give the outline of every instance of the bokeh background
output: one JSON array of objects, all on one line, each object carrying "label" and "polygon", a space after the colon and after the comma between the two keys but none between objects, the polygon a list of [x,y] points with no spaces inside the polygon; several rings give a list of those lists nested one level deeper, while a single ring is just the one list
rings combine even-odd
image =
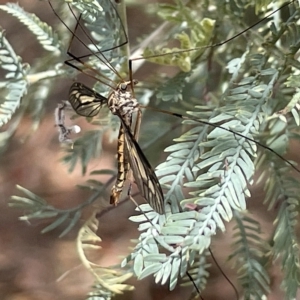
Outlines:
[{"label": "bokeh background", "polygon": [[[79,226],[75,227],[67,236],[59,239],[61,228],[46,234],[39,233],[47,225],[47,221],[28,223],[18,220],[23,212],[7,206],[11,196],[18,193],[15,186],[19,184],[45,199],[55,207],[64,208],[73,207],[88,198],[85,192],[77,189],[75,185],[83,182],[88,178],[81,176],[80,168],[76,168],[72,174],[68,173],[67,167],[60,162],[62,155],[61,147],[57,138],[57,130],[54,125],[53,113],[58,101],[67,98],[72,79],[59,79],[54,93],[49,96],[46,113],[38,129],[32,132],[30,117],[25,117],[15,135],[1,157],[0,214],[0,300],[75,300],[84,299],[93,282],[93,278],[81,264],[76,253],[75,240]],[[129,200],[113,209],[109,209],[101,215],[99,233],[102,239],[102,249],[96,259],[97,263],[106,266],[120,262],[120,257],[128,252],[129,240],[138,236],[135,224],[127,220],[135,207]],[[0,10],[0,26],[6,30],[6,36],[24,62],[33,63],[43,50],[34,37],[18,20]],[[116,299],[141,299],[145,300],[158,299],[188,299],[191,288],[180,288],[170,293],[166,287],[157,287],[152,279],[140,281],[130,280],[136,287],[135,291],[118,297]],[[233,289],[212,260],[208,287],[201,297],[206,300],[235,299]],[[155,24],[158,20],[148,16],[143,8],[143,2],[128,7],[128,26],[131,40],[141,35],[141,29],[146,35],[150,25]],[[237,285],[235,276],[227,257],[231,250],[231,224],[229,224],[226,235],[218,234],[212,246],[212,250],[223,271]],[[266,209],[262,207],[261,201],[263,192],[260,186],[252,187],[253,198],[249,201],[249,210],[263,225],[266,237],[270,235],[274,218],[277,213],[270,211],[266,214]],[[28,0],[20,0],[19,3],[26,11],[34,13],[50,25],[57,20],[46,1]],[[106,169],[115,166],[115,156],[116,142],[111,142],[106,136],[101,157],[91,163],[89,171],[101,168]],[[280,276],[276,265],[270,266],[273,292],[268,299],[279,300],[283,297],[279,287]],[[290,158],[297,160],[297,144],[291,146]],[[70,36],[66,30],[66,40]],[[144,70],[138,75],[143,77]],[[1,0],[0,5],[7,2]]]}]

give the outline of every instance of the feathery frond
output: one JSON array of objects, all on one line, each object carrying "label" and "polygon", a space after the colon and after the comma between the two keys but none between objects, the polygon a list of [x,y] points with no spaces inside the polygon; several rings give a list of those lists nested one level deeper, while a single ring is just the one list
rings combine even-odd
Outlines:
[{"label": "feathery frond", "polygon": [[[284,101],[289,101],[292,90],[280,89],[280,85],[285,85],[286,76],[281,70],[288,68],[290,61],[286,60],[273,60],[274,53],[279,56],[278,50],[271,44],[286,35],[291,33],[290,28],[296,26],[297,12],[295,12],[282,27],[281,31],[272,30],[272,40],[268,40],[267,48],[257,51],[256,45],[249,45],[240,57],[235,56],[226,66],[231,77],[228,77],[227,88],[219,98],[216,106],[199,107],[190,113],[192,120],[184,122],[185,126],[190,125],[188,131],[174,141],[178,142],[164,150],[171,153],[164,163],[157,167],[157,174],[166,191],[165,198],[168,208],[165,216],[159,216],[149,210],[148,206],[140,206],[141,211],[147,215],[130,218],[134,221],[141,223],[139,229],[143,231],[133,254],[125,260],[124,264],[133,259],[133,268],[139,270],[138,277],[144,273],[157,275],[165,272],[166,262],[170,270],[175,254],[183,261],[196,252],[201,253],[210,246],[210,241],[218,228],[225,232],[225,221],[229,222],[232,218],[234,212],[246,209],[246,197],[251,196],[247,186],[252,185],[258,148],[257,144],[252,141],[263,135],[262,144],[268,145],[278,153],[284,154],[288,146],[288,132],[284,133],[286,128],[279,116],[275,118],[272,114],[277,111],[279,107],[284,107]],[[261,272],[260,278],[255,278],[249,291],[245,289],[245,294],[258,293],[262,295],[268,292],[268,285],[267,274],[258,263],[253,261],[254,266],[247,268],[243,276],[251,278],[253,268]],[[209,125],[199,125],[196,119],[205,120],[211,123],[222,127],[212,129]],[[262,291],[256,291],[255,287],[261,279],[265,278]],[[289,50],[281,49],[293,53],[296,47],[300,48],[296,42],[291,44]],[[191,198],[185,197],[185,187],[190,188]],[[162,248],[171,254],[160,258]],[[258,149],[271,156],[274,161],[274,154],[263,149]],[[223,128],[229,129],[241,135],[226,132]],[[153,265],[146,264],[149,255]],[[268,130],[269,134],[264,137],[263,130]],[[193,208],[197,211],[181,212]],[[274,98],[274,88],[279,93]],[[179,224],[172,218],[181,219]],[[169,277],[171,288],[174,281]],[[151,242],[151,248],[149,252],[148,247]],[[298,30],[293,30],[294,36]],[[268,121],[268,115],[273,117]],[[184,255],[180,256],[184,250]],[[155,251],[155,256],[151,255]]]},{"label": "feathery frond", "polygon": [[14,16],[20,20],[23,24],[27,26],[30,31],[35,35],[36,35],[38,40],[45,50],[53,52],[58,52],[59,55],[62,51],[62,47],[59,39],[57,35],[53,30],[51,26],[40,20],[36,15],[25,12],[18,4],[12,3],[8,3],[5,5],[0,5],[0,9],[1,9]]},{"label": "feathery frond", "polygon": [[127,280],[133,275],[131,273],[116,267],[105,268],[90,261],[87,256],[87,253],[91,251],[96,251],[100,250],[100,246],[98,244],[102,241],[96,233],[99,226],[99,222],[96,217],[96,213],[94,213],[84,224],[79,231],[77,239],[77,248],[79,255],[79,257],[85,267],[93,274],[95,278],[95,282],[93,287],[93,291],[88,294],[87,299],[92,300],[96,299],[107,300],[111,299],[113,295],[121,294],[125,291],[129,291],[133,289],[133,287],[123,283]]},{"label": "feathery frond", "polygon": [[[272,245],[273,243],[270,259],[280,259],[281,268],[283,275],[283,280],[281,286],[284,291],[285,291],[287,299],[292,299],[296,298],[300,278],[299,253],[299,247],[297,235],[297,227],[299,211],[299,205],[298,196],[300,192],[298,180],[293,176],[286,166],[282,163],[278,162],[277,164],[270,164],[269,168],[261,175],[267,178],[265,187],[266,191],[266,197],[265,202],[269,204],[268,208],[273,210],[275,206],[279,206],[279,210],[275,222],[275,227],[272,239]],[[274,173],[274,176],[270,177],[270,173]]]},{"label": "feathery frond", "polygon": [[79,159],[80,160],[82,173],[83,175],[86,173],[88,162],[93,158],[99,157],[101,153],[101,149],[102,131],[98,130],[94,130],[85,133],[84,135],[76,140],[71,149],[68,145],[66,148],[66,153],[63,159],[64,163],[69,164],[69,172],[73,171]]},{"label": "feathery frond", "polygon": [[18,190],[26,196],[12,196],[10,201],[9,206],[16,208],[21,209],[25,211],[24,215],[19,220],[25,221],[29,221],[52,218],[54,220],[42,230],[42,233],[46,233],[53,230],[58,229],[61,225],[65,226],[59,236],[62,237],[72,230],[78,223],[82,215],[82,212],[85,207],[93,203],[97,200],[99,200],[99,196],[104,194],[104,192],[107,187],[106,185],[102,185],[97,189],[95,194],[86,201],[79,205],[69,209],[59,209],[49,204],[43,199],[26,189],[20,186],[16,186]]},{"label": "feathery frond", "polygon": [[259,223],[250,217],[244,216],[237,212],[235,212],[234,216],[236,223],[234,237],[236,240],[232,246],[233,252],[229,258],[235,261],[235,269],[237,269],[239,279],[244,291],[245,299],[261,299],[270,292],[270,278],[264,265],[263,267],[262,261],[265,257],[268,250],[267,244],[260,236],[261,231]]},{"label": "feathery frond", "polygon": [[[205,287],[206,287],[209,275],[209,271],[207,269],[212,265],[206,261],[209,256],[209,254],[210,253],[206,252],[202,254],[201,255],[195,252],[194,251],[194,256],[190,258],[190,264],[193,262],[192,266],[188,269],[186,264],[185,268],[181,268],[181,276],[183,281],[182,285],[187,286],[196,285],[198,289],[200,292],[204,291]],[[192,293],[190,299],[195,299],[198,295],[198,291],[194,291],[196,292]],[[191,280],[192,277],[193,283]]]},{"label": "feathery frond", "polygon": [[27,93],[28,83],[26,79],[26,76],[28,72],[28,68],[22,63],[21,58],[17,56],[13,49],[5,37],[3,32],[1,29],[0,36],[0,69],[7,71],[5,77],[6,81],[1,83],[1,87],[3,95],[3,99],[1,99],[0,110],[0,126],[7,123],[20,105],[21,100],[23,96]]}]

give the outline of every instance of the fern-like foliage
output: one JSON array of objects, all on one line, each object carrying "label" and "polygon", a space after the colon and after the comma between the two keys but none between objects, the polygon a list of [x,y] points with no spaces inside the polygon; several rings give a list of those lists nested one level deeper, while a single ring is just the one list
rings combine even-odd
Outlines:
[{"label": "fern-like foliage", "polygon": [[19,5],[12,3],[8,3],[5,5],[0,5],[0,9],[3,10],[19,19],[23,24],[27,26],[30,31],[35,35],[45,50],[53,52],[57,52],[59,53],[63,50],[59,39],[57,35],[49,25],[41,21],[38,17],[33,14],[30,14],[24,11]]},{"label": "fern-like foliage", "polygon": [[26,79],[26,75],[29,69],[22,63],[21,58],[17,56],[13,49],[5,37],[3,32],[1,29],[0,36],[0,68],[6,71],[5,77],[6,81],[1,82],[1,87],[3,94],[3,99],[1,99],[0,112],[0,126],[7,123],[20,105],[21,99],[25,95],[27,91],[28,83]]},{"label": "fern-like foliage", "polygon": [[90,261],[87,256],[87,252],[99,250],[101,246],[97,245],[102,241],[96,233],[99,227],[99,222],[96,217],[96,213],[94,213],[84,224],[79,231],[77,239],[77,247],[79,254],[79,256],[84,266],[94,275],[95,279],[94,287],[96,292],[89,292],[87,299],[92,300],[100,300],[110,299],[113,295],[122,293],[133,289],[133,287],[123,283],[127,280],[133,275],[129,272],[123,270],[118,266],[107,268],[102,267]]},{"label": "fern-like foliage", "polygon": [[[195,20],[193,17],[193,8],[184,5],[182,1],[177,1],[175,5],[170,5],[164,4],[160,5],[160,14],[168,21],[178,23],[180,22],[184,27],[192,29],[190,34],[183,32],[179,32],[174,36],[180,43],[180,48],[168,48],[166,47],[162,48],[158,46],[156,49],[146,48],[144,52],[144,57],[149,57],[149,61],[170,66],[178,66],[182,71],[187,72],[191,70],[191,60],[202,55],[205,51],[205,47],[196,51],[184,51],[197,47],[206,46],[211,41],[214,25],[214,20],[204,18],[201,22]],[[168,53],[174,53],[173,55],[160,55]],[[181,31],[184,28],[180,28]]]},{"label": "fern-like foliage", "polygon": [[82,206],[69,210],[63,210],[59,211],[54,207],[50,205],[41,198],[28,190],[19,186],[16,187],[25,195],[22,197],[17,196],[13,196],[9,206],[19,208],[29,212],[28,213],[19,218],[24,221],[30,221],[39,219],[54,218],[56,219],[49,225],[43,229],[42,233],[48,232],[57,228],[64,223],[67,224],[60,236],[63,236],[69,232],[77,223],[81,216]]},{"label": "fern-like foliage", "polygon": [[270,172],[274,173],[273,180],[266,179],[266,197],[265,202],[268,203],[268,208],[273,210],[274,206],[279,206],[279,209],[277,217],[275,221],[275,227],[273,239],[272,255],[273,255],[275,259],[280,259],[281,263],[281,267],[284,278],[282,282],[282,287],[285,291],[288,299],[294,298],[297,293],[299,282],[299,244],[297,243],[296,228],[298,221],[298,210],[299,205],[298,201],[299,187],[298,181],[290,174],[290,170],[281,161],[277,164],[269,164],[268,168],[262,173],[261,177],[267,177]]},{"label": "fern-like foliage", "polygon": [[259,223],[250,217],[244,216],[237,212],[235,212],[234,216],[236,223],[234,237],[235,235],[236,240],[233,245],[233,252],[230,256],[231,259],[235,259],[236,268],[238,269],[238,273],[239,279],[244,290],[245,299],[261,299],[270,292],[270,279],[266,269],[262,262],[265,257],[268,250],[268,245],[260,236],[261,231]]},{"label": "fern-like foliage", "polygon": [[297,291],[299,286],[300,272],[299,259],[299,245],[297,242],[296,230],[298,211],[298,201],[295,201],[295,197],[290,197],[285,201],[283,202],[280,208],[279,214],[276,220],[276,225],[274,235],[274,242],[273,253],[276,259],[280,257],[281,261],[281,267],[284,277],[281,286],[285,292],[287,299],[292,299],[297,295]]},{"label": "fern-like foliage", "polygon": [[[201,2],[176,0],[173,4],[164,4],[156,7],[164,23],[163,30],[154,37],[155,48],[150,42],[144,54],[151,63],[171,67],[177,67],[177,75],[149,74],[149,83],[141,83],[137,95],[146,98],[163,110],[169,109],[174,102],[184,115],[180,133],[173,135],[174,143],[165,149],[168,155],[164,162],[158,165],[156,172],[165,193],[165,215],[159,215],[147,204],[140,205],[130,220],[138,224],[140,235],[136,241],[132,252],[120,264],[126,271],[106,269],[93,265],[83,251],[87,243],[92,249],[100,240],[95,231],[102,225],[96,221],[94,208],[90,219],[81,227],[77,246],[83,263],[95,276],[95,287],[88,299],[110,299],[113,295],[132,288],[123,283],[131,272],[140,280],[152,274],[156,283],[167,284],[172,291],[181,280],[186,285],[191,277],[200,291],[204,290],[209,275],[208,250],[218,230],[225,233],[227,222],[236,222],[232,260],[237,268],[237,274],[245,297],[257,299],[267,295],[270,290],[270,281],[265,262],[273,262],[274,258],[281,258],[284,277],[282,285],[288,299],[295,299],[299,281],[299,244],[296,234],[297,213],[299,202],[298,182],[291,174],[292,170],[300,173],[294,163],[284,159],[292,138],[300,139],[296,129],[299,124],[299,65],[296,54],[300,47],[299,8],[296,1],[291,1],[283,18],[276,18],[271,15],[260,25],[260,30],[254,29],[247,32],[247,39],[243,35],[227,43],[219,43],[248,27],[246,22],[248,9],[258,14],[252,23],[278,8],[280,1],[273,1],[272,7],[268,6],[270,1],[250,1],[242,0]],[[127,37],[116,10],[110,1],[67,1],[83,13],[85,53],[81,59],[73,63],[77,69],[91,73],[99,80],[94,87],[99,92],[109,92],[104,82],[113,85],[116,78],[124,74],[124,51],[116,47],[125,41]],[[94,194],[80,205],[68,210],[60,210],[48,205],[45,201],[24,188],[20,188],[25,197],[13,196],[12,205],[28,210],[22,219],[52,218],[52,222],[42,232],[46,232],[65,225],[61,236],[72,229],[83,215],[81,211],[101,197],[108,199],[106,191],[112,180],[104,184],[96,180],[89,181],[87,186]],[[263,169],[260,180],[265,185],[266,195],[265,202],[273,209],[279,208],[272,240],[268,248],[259,233],[260,224],[242,213],[247,209],[247,200],[251,195],[249,187],[254,184],[255,171]],[[102,133],[108,128],[107,124],[100,129],[88,132],[74,141],[73,147],[66,147],[65,159],[71,172],[79,160],[84,174],[91,159],[100,156]],[[64,43],[48,26],[14,6],[9,6],[5,10],[16,16],[35,34],[43,46],[60,49]],[[173,119],[170,126],[152,126],[151,130],[154,137],[173,134]],[[58,73],[52,73],[47,78],[70,75],[60,66]],[[106,64],[107,59],[120,72],[116,75]],[[153,138],[153,144],[147,144],[150,150],[160,142]],[[160,149],[147,156],[151,162]],[[101,124],[99,117],[93,124]],[[109,125],[114,124],[115,119],[111,118]],[[86,37],[87,32],[95,42]],[[144,42],[136,47],[144,48]],[[286,264],[292,272],[286,272]]]},{"label": "fern-like foliage", "polygon": [[[73,144],[72,148],[66,147],[66,154],[63,159],[64,163],[69,164],[69,172],[73,171],[77,163],[77,160],[80,159],[81,160],[82,172],[83,176],[86,172],[87,166],[91,158],[98,156],[101,151],[102,132],[98,130],[93,130],[95,131],[90,131],[85,133],[82,137],[77,139]],[[94,144],[91,144],[91,140],[92,142]]]},{"label": "fern-like foliage", "polygon": [[49,95],[49,91],[54,83],[47,79],[65,75],[67,73],[61,66],[56,65],[61,61],[63,56],[62,45],[65,44],[58,40],[58,36],[54,33],[53,29],[34,15],[26,12],[16,4],[8,3],[5,5],[0,5],[0,9],[10,14],[26,25],[29,30],[33,33],[37,40],[48,52],[49,56],[45,59],[49,64],[49,68],[38,61],[31,65],[22,62],[22,60],[1,31],[0,68],[4,71],[5,77],[0,79],[1,93],[1,109],[0,124],[1,126],[11,120],[5,132],[1,133],[1,150],[4,150],[9,140],[13,135],[20,124],[23,115],[27,110],[31,113],[33,120],[32,128],[36,130],[40,121],[43,116],[45,101]]},{"label": "fern-like foliage", "polygon": [[[147,215],[131,218],[142,225],[138,228],[143,232],[133,253],[124,263],[132,259],[135,269],[139,270],[137,276],[143,277],[144,273],[157,275],[165,270],[165,260],[169,261],[169,270],[180,259],[179,265],[187,265],[186,261],[195,251],[202,253],[209,247],[211,239],[218,229],[225,231],[224,221],[230,221],[235,211],[246,210],[246,198],[250,196],[248,186],[252,184],[259,144],[252,141],[262,135],[261,144],[267,145],[278,154],[285,154],[289,139],[288,118],[283,119],[280,113],[275,117],[274,113],[286,106],[293,110],[292,121],[297,118],[296,100],[291,101],[292,90],[284,87],[291,84],[282,70],[286,70],[292,61],[296,64],[291,57],[299,47],[296,26],[298,13],[296,10],[278,31],[272,23],[271,28],[272,35],[263,48],[258,52],[256,42],[262,45],[258,40],[252,45],[248,45],[240,56],[235,55],[227,65],[227,87],[217,100],[217,106],[195,108],[190,114],[193,120],[185,123],[193,127],[177,139],[176,144],[164,150],[171,153],[163,164],[158,166],[157,173],[166,190],[165,201],[170,205],[165,216],[158,216],[154,213],[148,212],[149,208],[140,208]],[[261,296],[269,291],[269,281],[265,270],[253,260],[254,265],[249,267],[242,277],[241,283],[245,287],[252,280],[250,291],[245,289],[245,295]],[[283,55],[272,43],[289,34],[294,34],[290,44],[282,46]],[[163,248],[169,252],[166,258],[159,262],[152,256],[153,250],[158,251],[157,258],[160,254],[158,248]],[[169,272],[171,290],[175,285],[174,273]],[[214,128],[206,123],[199,125],[197,120],[203,120],[220,127]],[[255,267],[262,272],[257,278],[252,279]],[[185,197],[184,186],[190,188],[191,197]],[[274,152],[263,150],[271,156],[274,164]],[[262,290],[256,290],[256,284],[262,284]],[[192,212],[180,212],[192,208],[196,210]],[[276,180],[273,173],[268,181]],[[282,59],[273,60],[273,54]],[[175,88],[173,98],[178,99]],[[152,249],[147,249],[148,239]],[[170,13],[165,11],[167,21]],[[172,98],[171,88],[168,98]],[[182,275],[178,266],[178,276]],[[278,94],[274,97],[274,88]],[[153,242],[158,246],[154,250]],[[295,285],[292,294],[295,296]],[[236,132],[225,131],[224,128]],[[288,53],[288,59],[283,58]],[[149,266],[149,259],[153,261]],[[298,263],[293,259],[294,265]]]}]

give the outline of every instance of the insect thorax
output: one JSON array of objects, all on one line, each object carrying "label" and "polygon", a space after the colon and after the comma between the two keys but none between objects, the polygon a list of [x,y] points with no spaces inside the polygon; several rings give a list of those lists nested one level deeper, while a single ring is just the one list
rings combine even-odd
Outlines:
[{"label": "insect thorax", "polygon": [[123,82],[118,84],[117,88],[113,91],[111,93],[108,98],[108,104],[110,111],[111,109],[112,114],[118,115],[122,118],[125,119],[130,118],[133,113],[138,111],[139,109],[139,104],[137,100],[133,97],[131,86],[131,81],[126,81],[128,82]]}]

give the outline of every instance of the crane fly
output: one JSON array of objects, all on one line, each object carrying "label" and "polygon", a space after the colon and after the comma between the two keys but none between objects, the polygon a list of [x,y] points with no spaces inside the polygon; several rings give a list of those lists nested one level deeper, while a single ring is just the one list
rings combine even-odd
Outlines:
[{"label": "crane fly", "polygon": [[[70,96],[69,101],[77,114],[87,117],[92,117],[98,114],[102,106],[106,104],[114,115],[116,115],[120,118],[121,124],[119,131],[118,142],[118,174],[116,183],[113,187],[111,192],[110,203],[116,205],[119,201],[128,172],[130,166],[137,184],[142,195],[149,203],[154,210],[161,214],[164,212],[163,203],[163,194],[158,180],[154,172],[147,159],[140,148],[137,142],[136,143],[140,116],[140,112],[139,105],[136,99],[132,97],[132,93],[127,89],[132,82],[128,81],[119,84],[116,89],[111,92],[107,98],[104,97],[90,89],[86,86],[77,82],[72,85],[70,89]],[[136,112],[139,114],[136,126],[133,134],[131,130],[132,120],[132,114]]]},{"label": "crane fly", "polygon": [[[136,183],[143,197],[157,213],[164,214],[164,199],[161,187],[153,169],[137,143],[141,117],[141,112],[138,102],[133,95],[133,85],[138,82],[134,80],[127,81],[123,80],[114,88],[111,83],[112,81],[107,76],[99,75],[109,82],[108,86],[112,89],[107,98],[101,95],[82,83],[76,82],[72,84],[69,93],[69,102],[76,113],[81,116],[88,117],[92,117],[96,116],[105,104],[114,115],[118,116],[121,122],[118,138],[117,156],[118,160],[118,172],[116,182],[111,191],[110,202],[112,204],[117,205],[130,169],[131,168]],[[121,77],[108,61],[101,51],[97,57],[107,65],[120,79]],[[76,57],[68,51],[68,54],[77,62],[83,63],[83,66],[88,68],[88,71],[95,71],[90,66],[83,62],[81,58]],[[136,122],[132,133],[132,117],[134,113],[137,113]],[[60,136],[67,137],[70,132],[60,125],[63,130]],[[77,26],[81,26],[78,19],[72,38],[77,38],[75,33]],[[68,60],[66,63],[77,69],[80,69]],[[117,15],[116,9],[112,6]]]}]

